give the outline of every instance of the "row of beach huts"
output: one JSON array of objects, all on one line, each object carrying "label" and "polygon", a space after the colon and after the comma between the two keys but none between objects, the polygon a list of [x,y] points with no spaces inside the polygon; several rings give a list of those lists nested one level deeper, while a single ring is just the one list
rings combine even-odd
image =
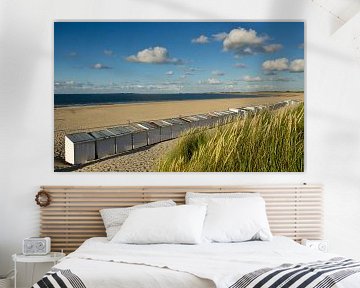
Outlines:
[{"label": "row of beach huts", "polygon": [[74,133],[65,135],[65,161],[74,165],[83,164],[90,161],[122,153],[179,137],[183,132],[192,128],[206,127],[211,128],[234,120],[239,117],[245,117],[253,114],[263,109],[267,109],[274,110],[279,108],[297,103],[299,101],[293,100],[284,101],[269,105],[262,105],[237,108],[231,108],[228,110],[175,118],[140,122],[103,129],[98,131]]}]

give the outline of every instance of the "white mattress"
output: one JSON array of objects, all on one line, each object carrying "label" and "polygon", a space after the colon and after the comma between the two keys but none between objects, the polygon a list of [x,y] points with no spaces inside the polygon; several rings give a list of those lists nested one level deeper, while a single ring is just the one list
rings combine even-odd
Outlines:
[{"label": "white mattress", "polygon": [[[273,241],[255,241],[239,243],[206,243],[198,245],[171,245],[167,244],[155,245],[142,245],[114,244],[110,243],[104,238],[92,238],[88,240],[80,247],[61,261],[56,267],[60,269],[69,269],[81,278],[87,288],[98,287],[145,288],[167,288],[190,287],[195,288],[230,287],[236,279],[246,274],[265,267],[275,267],[285,263],[306,263],[321,260],[326,260],[338,256],[312,250],[297,243],[285,237],[274,237]],[[353,288],[360,287],[360,277],[359,273],[342,280],[336,287],[349,287]]]}]

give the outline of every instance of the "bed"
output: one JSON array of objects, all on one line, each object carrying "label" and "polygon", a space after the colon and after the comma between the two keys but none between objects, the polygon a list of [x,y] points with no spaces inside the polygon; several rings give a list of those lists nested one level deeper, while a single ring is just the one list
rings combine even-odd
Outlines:
[{"label": "bed", "polygon": [[[360,263],[354,260],[310,249],[298,243],[300,239],[308,238],[313,239],[321,238],[322,206],[320,186],[294,185],[296,186],[216,187],[178,187],[174,188],[144,187],[138,192],[129,192],[129,188],[88,187],[84,188],[74,187],[43,187],[52,197],[52,204],[42,210],[42,231],[53,231],[52,237],[58,230],[67,231],[68,235],[62,234],[62,245],[67,251],[74,250],[32,287],[122,287],[155,288],[170,287],[219,288],[252,287],[257,288],[274,287],[301,287],[306,288],[346,287],[353,288],[360,287]],[[163,244],[141,245],[112,243],[105,237],[89,237],[79,246],[73,235],[79,235],[79,215],[76,221],[72,219],[76,206],[85,215],[94,208],[128,206],[129,199],[143,199],[138,203],[144,203],[152,200],[173,199],[183,204],[186,191],[209,192],[260,192],[266,202],[270,226],[274,236],[270,241],[261,241],[255,240],[236,243],[203,243],[195,245],[175,244]],[[95,219],[92,215],[82,227],[83,231],[97,231]],[[62,206],[62,217],[68,217],[68,221],[49,220],[51,214],[56,216]],[[122,199],[117,204],[107,205],[104,199]],[[90,200],[101,196],[103,201],[99,203]],[[60,246],[55,240],[53,250]],[[63,240],[67,236],[67,243]],[[68,225],[66,230],[63,225]]]}]

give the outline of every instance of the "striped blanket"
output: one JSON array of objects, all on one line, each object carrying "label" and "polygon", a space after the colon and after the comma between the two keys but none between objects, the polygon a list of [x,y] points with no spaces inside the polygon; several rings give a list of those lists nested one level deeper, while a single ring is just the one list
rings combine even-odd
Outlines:
[{"label": "striped blanket", "polygon": [[47,273],[44,277],[31,287],[34,288],[86,288],[86,287],[82,281],[78,276],[74,274],[68,269],[64,270],[58,269],[53,268],[52,270]]},{"label": "striped blanket", "polygon": [[[360,262],[351,259],[339,258],[334,258],[327,261],[320,261],[302,264],[284,264],[275,268],[264,268],[250,273],[243,276],[228,288],[327,288],[336,287],[336,284],[347,277],[360,272]],[[86,288],[82,280],[68,269],[53,269],[45,275],[42,279],[32,286],[32,288]]]},{"label": "striped blanket", "polygon": [[269,268],[261,269],[245,275],[228,288],[312,288],[328,288],[335,287],[336,283],[337,283],[349,276],[360,272],[360,262],[357,262],[351,259],[339,258],[334,258],[327,261],[319,261],[311,263],[301,264],[285,264],[275,268]]}]

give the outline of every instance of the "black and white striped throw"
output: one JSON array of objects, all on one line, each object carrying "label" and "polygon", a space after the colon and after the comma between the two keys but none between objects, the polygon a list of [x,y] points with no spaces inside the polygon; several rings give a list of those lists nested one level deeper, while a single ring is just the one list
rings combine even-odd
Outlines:
[{"label": "black and white striped throw", "polygon": [[64,270],[58,269],[53,269],[47,273],[44,277],[31,287],[34,288],[86,288],[86,287],[82,281],[78,276],[74,274],[68,269]]},{"label": "black and white striped throw", "polygon": [[349,276],[360,272],[360,262],[351,259],[339,258],[334,258],[327,261],[320,261],[302,264],[285,264],[275,268],[269,268],[261,269],[245,275],[228,288],[311,288],[330,288],[334,286],[339,282]]}]

